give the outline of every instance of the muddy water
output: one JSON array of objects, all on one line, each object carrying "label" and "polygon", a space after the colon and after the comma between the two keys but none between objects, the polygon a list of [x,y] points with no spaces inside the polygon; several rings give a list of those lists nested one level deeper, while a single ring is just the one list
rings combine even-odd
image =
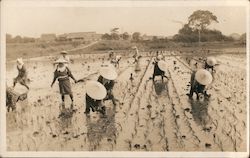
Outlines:
[{"label": "muddy water", "polygon": [[[98,113],[93,113],[87,118],[84,113],[85,107],[85,82],[72,84],[72,89],[74,93],[74,109],[69,109],[70,101],[69,97],[66,97],[66,109],[62,109],[60,105],[60,97],[57,82],[52,89],[50,85],[52,81],[54,68],[50,59],[31,60],[26,62],[29,71],[30,85],[31,89],[28,94],[28,100],[18,103],[16,112],[11,112],[7,113],[7,146],[9,151],[246,151],[246,76],[244,64],[246,63],[245,58],[225,55],[217,57],[220,63],[214,76],[214,80],[209,92],[213,95],[208,102],[204,101],[189,100],[186,95],[189,91],[188,83],[190,79],[190,74],[195,65],[195,59],[191,59],[189,63],[184,58],[174,57],[165,57],[169,68],[167,74],[168,78],[162,82],[160,77],[156,79],[156,84],[152,82],[151,78],[153,71],[152,57],[145,57],[140,61],[141,71],[135,71],[135,65],[131,64],[134,59],[128,58],[121,61],[120,66],[117,70],[119,75],[114,88],[114,95],[119,100],[119,104],[114,107],[111,101],[106,101],[105,105],[107,108],[107,116],[103,117]],[[95,57],[77,55],[72,57],[75,63],[70,65],[70,68],[77,79],[86,78],[96,80],[98,76],[97,72],[101,64],[105,63],[107,58],[103,60]],[[13,77],[17,74],[15,67],[11,63],[7,63],[7,84],[11,86]],[[18,85],[15,90],[21,92],[26,90],[22,87]],[[228,62],[232,61],[230,69],[228,69]],[[132,79],[129,78],[132,72]],[[198,63],[198,67],[203,65]]]}]

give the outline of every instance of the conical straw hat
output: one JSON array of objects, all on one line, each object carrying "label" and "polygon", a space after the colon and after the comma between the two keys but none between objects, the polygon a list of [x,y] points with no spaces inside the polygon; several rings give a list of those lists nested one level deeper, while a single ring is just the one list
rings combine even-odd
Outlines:
[{"label": "conical straw hat", "polygon": [[207,85],[211,83],[213,79],[213,78],[210,72],[204,69],[200,69],[196,72],[195,77],[195,78],[197,81],[198,82],[203,85]]},{"label": "conical straw hat", "polygon": [[102,67],[100,70],[100,75],[109,80],[115,80],[116,79],[118,75],[114,67],[113,66],[110,66],[106,67]]},{"label": "conical straw hat", "polygon": [[216,63],[216,59],[213,57],[208,57],[207,60],[207,64],[210,66],[214,66]]},{"label": "conical straw hat", "polygon": [[53,63],[68,63],[68,61],[62,58],[60,58],[58,59]]},{"label": "conical straw hat", "polygon": [[161,60],[158,62],[158,68],[159,66],[160,70],[165,71],[167,70],[167,63],[165,61]]},{"label": "conical straw hat", "polygon": [[89,96],[94,99],[99,100],[101,100],[105,98],[107,94],[106,88],[100,83],[96,81],[89,81],[88,83],[87,81],[86,88],[86,92],[88,95]]}]

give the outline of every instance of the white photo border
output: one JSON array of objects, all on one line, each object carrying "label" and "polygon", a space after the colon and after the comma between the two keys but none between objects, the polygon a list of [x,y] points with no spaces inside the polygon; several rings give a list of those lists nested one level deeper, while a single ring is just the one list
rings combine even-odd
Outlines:
[{"label": "white photo border", "polygon": [[[183,0],[171,1],[166,0],[150,1],[143,0],[139,1],[96,1],[74,0],[70,1],[62,0],[2,0],[0,3],[1,10],[0,14],[1,18],[1,33],[0,31],[1,39],[1,43],[0,47],[1,49],[0,60],[1,58],[0,66],[1,78],[0,87],[1,93],[0,97],[1,103],[0,114],[1,118],[0,125],[0,143],[0,156],[5,157],[248,157],[249,155],[249,72],[250,74],[249,65],[249,37],[249,17],[250,13],[249,10],[249,6],[250,2],[247,0],[240,0],[236,1],[228,0],[213,1],[206,0],[200,1],[196,0],[188,1]],[[6,101],[5,99],[6,93],[5,81],[6,77],[6,49],[5,34],[6,36],[4,21],[5,23],[5,7],[11,7],[9,6],[29,7],[27,6],[34,7],[150,7],[173,6],[187,7],[196,6],[244,6],[246,9],[246,18],[247,24],[246,29],[247,41],[246,40],[247,53],[247,96],[247,152],[126,152],[128,151],[120,152],[116,151],[108,152],[66,152],[62,151],[58,152],[14,152],[6,150],[6,109],[5,105]]]}]

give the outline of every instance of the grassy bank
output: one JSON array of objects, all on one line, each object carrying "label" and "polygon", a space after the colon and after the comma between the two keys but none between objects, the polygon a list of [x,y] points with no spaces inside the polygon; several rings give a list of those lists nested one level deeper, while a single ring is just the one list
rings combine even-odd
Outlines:
[{"label": "grassy bank", "polygon": [[84,43],[74,42],[57,42],[47,43],[37,42],[35,43],[17,43],[7,44],[6,47],[6,59],[8,60],[12,60],[20,57],[25,58],[29,58],[57,54],[61,51],[64,50],[75,49],[73,48],[81,47],[85,45]]},{"label": "grassy bank", "polygon": [[[116,52],[128,52],[132,51],[131,47],[136,46],[138,47],[139,51],[147,51],[176,50],[188,52],[197,51],[206,49],[215,50],[219,50],[230,49],[236,52],[240,50],[246,53],[246,46],[240,43],[234,42],[208,42],[199,44],[197,43],[176,43],[171,41],[165,42],[167,41],[152,41],[134,42],[122,40],[116,41],[118,40],[104,40],[96,43],[86,48],[72,51],[69,53],[75,54],[98,53],[106,53],[112,50]],[[11,60],[15,59],[19,57],[28,58],[43,56],[52,55],[57,55],[60,51],[64,50],[68,50],[82,47],[87,44],[82,43],[72,42],[55,42],[53,43],[37,43],[15,44],[7,44],[7,54],[6,56],[7,60]]]}]

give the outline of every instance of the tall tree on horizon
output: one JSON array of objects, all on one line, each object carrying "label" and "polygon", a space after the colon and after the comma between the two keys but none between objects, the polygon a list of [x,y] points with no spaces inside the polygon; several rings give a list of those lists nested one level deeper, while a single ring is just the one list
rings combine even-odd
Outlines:
[{"label": "tall tree on horizon", "polygon": [[218,21],[216,16],[211,12],[207,10],[198,10],[196,11],[195,11],[189,16],[188,21],[188,25],[193,29],[198,31],[199,35],[199,44],[200,42],[201,32],[203,31],[213,22],[219,23],[219,21]]}]

